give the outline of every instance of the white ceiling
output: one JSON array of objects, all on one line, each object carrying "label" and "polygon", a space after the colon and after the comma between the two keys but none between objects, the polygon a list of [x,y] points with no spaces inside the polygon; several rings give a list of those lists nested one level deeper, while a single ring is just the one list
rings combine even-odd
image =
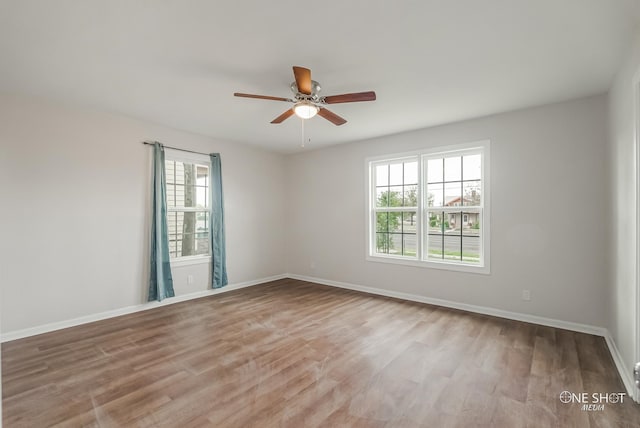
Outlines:
[{"label": "white ceiling", "polygon": [[375,90],[379,99],[374,102],[335,105],[330,108],[350,122],[338,128],[318,116],[304,124],[313,148],[441,124],[489,114],[606,92],[629,44],[640,14],[637,0],[482,0],[352,1],[253,0],[237,1],[185,0],[0,0],[0,91],[38,95],[123,114],[222,139],[243,142],[286,153],[300,151],[301,125],[296,117],[276,126],[268,123],[290,106],[281,102],[234,98],[233,91],[289,97],[293,65],[309,67],[326,95]]}]

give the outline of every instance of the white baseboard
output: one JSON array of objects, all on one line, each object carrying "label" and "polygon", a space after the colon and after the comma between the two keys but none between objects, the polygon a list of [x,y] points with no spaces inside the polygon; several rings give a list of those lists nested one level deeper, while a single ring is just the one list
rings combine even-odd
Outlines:
[{"label": "white baseboard", "polygon": [[640,402],[640,396],[637,394],[634,380],[630,372],[625,367],[623,360],[614,340],[609,331],[607,331],[604,337],[617,369],[624,384],[628,396],[633,398],[636,402]]},{"label": "white baseboard", "polygon": [[289,278],[358,291],[406,300],[429,304],[456,309],[530,323],[563,329],[600,336],[605,336],[607,332],[606,328],[571,322],[507,311],[499,309],[474,305],[412,294],[359,285],[294,274],[286,274]]},{"label": "white baseboard", "polygon": [[208,296],[227,292],[260,284],[281,279],[287,278],[287,275],[283,274],[229,285],[222,288],[205,290],[165,299],[161,302],[154,301],[99,313],[34,327],[1,334],[0,343],[2,343],[75,326],[137,312],[143,311],[159,307]]}]

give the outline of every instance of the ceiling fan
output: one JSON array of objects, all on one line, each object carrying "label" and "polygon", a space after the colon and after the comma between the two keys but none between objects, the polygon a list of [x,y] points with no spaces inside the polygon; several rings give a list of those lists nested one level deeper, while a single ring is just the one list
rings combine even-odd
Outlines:
[{"label": "ceiling fan", "polygon": [[288,98],[240,93],[234,93],[234,96],[241,97],[262,99],[278,101],[282,101],[294,103],[293,107],[270,122],[273,124],[279,124],[290,117],[294,114],[303,119],[309,119],[313,117],[317,114],[327,120],[338,126],[342,125],[348,121],[324,107],[325,105],[343,103],[369,101],[373,101],[377,98],[375,92],[371,91],[328,96],[320,96],[321,87],[319,83],[311,79],[311,71],[303,67],[293,66],[293,70],[295,81],[291,83],[290,88],[294,95],[294,99]]}]

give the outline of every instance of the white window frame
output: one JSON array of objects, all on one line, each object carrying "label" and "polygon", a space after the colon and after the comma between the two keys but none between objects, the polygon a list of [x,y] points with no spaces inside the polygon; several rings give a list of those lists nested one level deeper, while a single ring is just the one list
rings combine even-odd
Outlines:
[{"label": "white window frame", "polygon": [[[490,140],[483,140],[469,143],[428,148],[418,151],[370,157],[365,160],[367,202],[366,207],[366,235],[367,249],[366,260],[373,262],[391,263],[404,265],[474,273],[490,274],[490,225],[491,221],[490,198]],[[426,238],[423,233],[425,219],[428,211],[425,200],[426,184],[426,167],[428,159],[433,158],[466,155],[465,154],[481,154],[481,177],[482,183],[481,206],[481,254],[480,263],[467,263],[460,261],[426,259],[423,249],[426,244]],[[410,160],[418,159],[418,199],[416,232],[417,242],[417,255],[416,259],[409,257],[376,253],[376,213],[383,210],[375,207],[376,201],[376,193],[374,172],[377,165]],[[441,211],[461,211],[461,207],[437,207]],[[415,211],[411,208],[396,207],[387,209],[391,211]]]},{"label": "white window frame", "polygon": [[[211,186],[211,162],[210,157],[206,155],[187,152],[165,148],[165,161],[174,161],[188,163],[195,163],[208,166],[209,170],[209,186]],[[175,257],[171,256],[170,261],[171,265],[176,267],[183,266],[207,263],[211,262],[211,244],[209,247],[209,254],[196,255],[192,256]],[[167,207],[167,212],[202,212],[207,210],[195,208],[173,208]],[[210,200],[208,212],[210,217],[212,214],[211,201]]]}]

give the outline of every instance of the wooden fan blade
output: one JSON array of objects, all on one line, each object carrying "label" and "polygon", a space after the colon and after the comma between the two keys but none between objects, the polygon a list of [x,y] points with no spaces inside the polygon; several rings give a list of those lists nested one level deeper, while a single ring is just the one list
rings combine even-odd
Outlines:
[{"label": "wooden fan blade", "polygon": [[279,116],[272,121],[270,122],[273,124],[277,124],[281,123],[285,120],[292,116],[294,113],[293,109],[289,109]]},{"label": "wooden fan blade", "polygon": [[293,70],[298,90],[301,94],[311,95],[312,82],[311,81],[311,71],[308,69],[303,67],[293,66]]},{"label": "wooden fan blade", "polygon": [[234,93],[234,96],[239,97],[251,98],[262,99],[280,101],[288,101],[292,102],[292,100],[286,98],[269,96],[259,95],[240,93]]},{"label": "wooden fan blade", "polygon": [[372,101],[376,100],[376,95],[374,91],[369,91],[367,92],[353,93],[337,95],[329,96],[324,97],[324,103],[329,104],[346,103],[353,102]]},{"label": "wooden fan blade", "polygon": [[344,125],[347,121],[329,110],[325,108],[320,108],[317,114],[322,117],[331,122],[337,126]]}]

